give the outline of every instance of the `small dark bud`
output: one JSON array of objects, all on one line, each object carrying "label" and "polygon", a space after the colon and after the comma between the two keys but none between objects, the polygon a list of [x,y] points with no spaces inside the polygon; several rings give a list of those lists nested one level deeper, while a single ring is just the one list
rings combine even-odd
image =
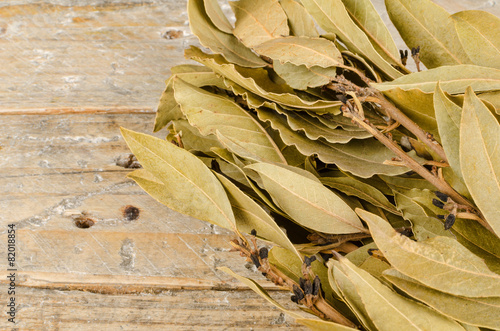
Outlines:
[{"label": "small dark bud", "polygon": [[441,200],[446,202],[448,199],[448,195],[445,194],[441,192],[437,191],[434,192],[437,197]]},{"label": "small dark bud", "polygon": [[299,278],[299,285],[302,290],[306,289],[305,288],[305,284],[306,280],[305,278]]},{"label": "small dark bud", "polygon": [[436,215],[438,219],[443,220],[445,219],[445,215]]},{"label": "small dark bud", "polygon": [[433,205],[441,209],[443,209],[444,205],[445,204],[441,201],[437,199],[433,199],[432,202]]},{"label": "small dark bud", "polygon": [[404,50],[399,50],[401,61],[403,65],[406,65],[408,57],[408,50],[402,51]]},{"label": "small dark bud", "polygon": [[291,297],[291,301],[297,304],[298,304],[298,299],[296,295],[292,295]]},{"label": "small dark bud", "polygon": [[261,265],[257,255],[252,254],[251,256],[250,254],[250,257],[252,261],[258,269]]},{"label": "small dark bud", "polygon": [[257,234],[256,230],[254,229],[252,229],[250,233],[252,236],[256,236]]},{"label": "small dark bud", "polygon": [[310,280],[306,280],[304,284],[304,292],[306,295],[309,294],[313,294],[313,285]]},{"label": "small dark bud", "polygon": [[297,303],[303,299],[304,299],[304,294],[302,290],[295,284],[293,286],[293,291],[297,299]]},{"label": "small dark bud", "polygon": [[261,247],[259,251],[259,255],[261,259],[267,259],[268,257],[268,249],[265,247]]},{"label": "small dark bud", "polygon": [[316,259],[316,257],[314,256],[309,257],[305,256],[304,261],[304,265],[305,263],[307,267],[310,267],[312,262],[314,262]]},{"label": "small dark bud", "polygon": [[372,249],[368,249],[367,253],[371,256],[373,256],[374,252],[378,251],[378,249],[370,248]]},{"label": "small dark bud", "polygon": [[454,214],[449,214],[446,218],[444,225],[445,230],[447,230],[451,228],[455,222],[456,217],[455,216]]},{"label": "small dark bud", "polygon": [[313,282],[313,289],[312,293],[315,297],[316,296],[318,295],[321,288],[321,282],[317,274]]}]

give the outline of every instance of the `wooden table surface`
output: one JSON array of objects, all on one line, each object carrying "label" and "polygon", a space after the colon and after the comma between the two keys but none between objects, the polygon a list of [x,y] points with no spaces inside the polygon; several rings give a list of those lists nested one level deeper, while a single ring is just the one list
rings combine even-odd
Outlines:
[{"label": "wooden table surface", "polygon": [[[0,3],[0,190],[0,312],[0,329],[39,330],[226,330],[304,329],[244,286],[217,270],[217,266],[228,266],[236,272],[257,280],[288,308],[297,310],[288,294],[268,283],[237,254],[229,251],[230,232],[172,211],[151,198],[125,176],[130,170],[116,165],[116,159],[129,152],[119,132],[119,126],[151,134],[153,126],[154,111],[172,66],[183,63],[183,49],[198,42],[189,30],[185,8],[187,0],[131,0],[125,1],[89,0],[5,0]],[[7,230],[9,224],[16,224],[17,311],[15,326],[7,321],[5,304],[8,299]],[[500,9],[493,1],[471,0],[436,0],[451,12],[471,8],[481,8],[500,16]],[[132,205],[140,209],[140,218],[130,221],[123,216],[123,207]],[[95,225],[89,228],[77,228],[75,220],[85,217],[95,219]],[[380,9],[384,1],[376,0]],[[165,131],[154,135],[162,137]]]}]

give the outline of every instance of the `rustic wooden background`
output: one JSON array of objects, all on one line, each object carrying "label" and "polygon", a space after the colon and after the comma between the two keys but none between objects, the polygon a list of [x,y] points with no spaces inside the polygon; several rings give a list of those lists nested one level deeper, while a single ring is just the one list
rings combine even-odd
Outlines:
[{"label": "rustic wooden background", "polygon": [[[188,330],[197,329],[230,330],[303,329],[245,287],[217,270],[217,266],[228,266],[238,273],[259,280],[275,298],[291,309],[297,309],[289,300],[290,294],[279,290],[266,282],[236,254],[230,252],[228,243],[233,237],[229,232],[172,211],[153,200],[125,176],[129,170],[116,165],[116,159],[129,151],[119,133],[120,126],[143,132],[152,132],[155,108],[171,66],[184,62],[183,49],[198,42],[189,30],[185,8],[187,0],[130,0],[126,1],[88,0],[5,0],[0,2],[0,194],[0,303],[0,329],[39,330],[148,330]],[[17,325],[8,324],[5,306],[7,299],[7,224],[17,224]],[[466,9],[484,9],[500,16],[500,8],[495,1],[471,0],[438,0],[450,12]],[[139,219],[130,221],[121,214],[125,205],[133,205],[140,209]],[[84,229],[74,225],[79,217],[90,217],[96,221],[94,226]],[[375,0],[378,8],[383,8],[383,0]]]}]

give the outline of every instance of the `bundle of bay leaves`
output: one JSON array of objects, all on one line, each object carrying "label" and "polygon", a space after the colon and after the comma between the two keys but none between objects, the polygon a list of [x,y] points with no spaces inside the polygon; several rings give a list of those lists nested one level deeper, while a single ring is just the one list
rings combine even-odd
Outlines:
[{"label": "bundle of bay leaves", "polygon": [[[233,26],[215,0],[189,0],[188,11],[191,29],[206,49],[192,47],[185,51],[186,58],[202,64],[173,66],[156,115],[155,131],[168,127],[166,141],[123,129],[123,136],[143,167],[129,174],[147,193],[170,208],[234,231],[236,239],[230,244],[271,281],[291,291],[291,299],[310,317],[287,311],[296,321],[317,330],[465,330],[500,329],[500,19],[483,11],[464,11],[451,15],[429,0],[385,0],[387,12],[409,49],[400,51],[370,0],[242,0],[229,2],[236,18]],[[254,281],[220,268],[243,282],[280,309],[287,310]],[[415,64],[415,73],[405,66]]]}]

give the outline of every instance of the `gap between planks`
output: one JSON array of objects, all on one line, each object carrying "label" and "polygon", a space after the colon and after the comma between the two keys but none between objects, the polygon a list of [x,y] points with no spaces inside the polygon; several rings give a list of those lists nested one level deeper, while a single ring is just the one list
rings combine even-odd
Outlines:
[{"label": "gap between planks", "polygon": [[[221,282],[200,279],[173,277],[149,276],[115,275],[99,275],[41,272],[36,272],[16,271],[17,281],[16,286],[23,287],[69,291],[82,291],[103,294],[119,295],[126,294],[155,293],[172,290],[190,290],[194,291],[205,290],[230,291],[250,291],[251,289],[243,284],[232,284],[222,281]],[[267,291],[289,291],[286,289],[269,283],[267,284],[259,284]],[[0,271],[0,284],[8,285],[9,281],[7,277],[11,271]]]}]

